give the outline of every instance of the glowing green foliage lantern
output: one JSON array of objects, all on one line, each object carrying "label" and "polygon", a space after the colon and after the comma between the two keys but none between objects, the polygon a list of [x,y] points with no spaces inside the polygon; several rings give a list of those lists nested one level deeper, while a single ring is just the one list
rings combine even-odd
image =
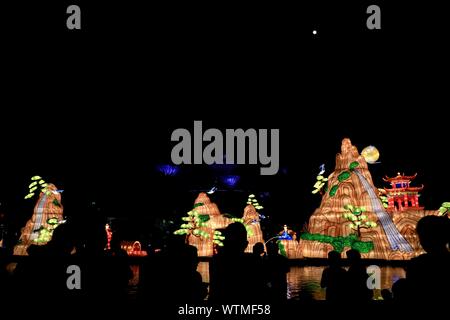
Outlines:
[{"label": "glowing green foliage lantern", "polygon": [[36,232],[40,232],[39,233],[38,237],[35,240],[34,238],[34,242],[39,243],[45,243],[50,241],[51,239],[51,233],[47,228],[43,228]]},{"label": "glowing green foliage lantern", "polygon": [[360,164],[356,161],[355,161],[351,163],[350,162],[349,169],[350,171],[354,171],[359,165]]},{"label": "glowing green foliage lantern", "polygon": [[385,189],[379,188],[378,187],[379,198],[382,203],[384,208],[388,208],[389,204],[388,201],[388,197],[385,195],[386,193]]},{"label": "glowing green foliage lantern", "polygon": [[334,185],[330,190],[329,194],[330,196],[334,196],[337,192],[339,185]]},{"label": "glowing green foliage lantern", "polygon": [[200,214],[198,215],[198,219],[201,223],[205,223],[210,220],[210,216],[206,214]]},{"label": "glowing green foliage lantern", "polygon": [[374,228],[378,225],[374,222],[368,220],[368,216],[363,214],[367,210],[363,207],[359,207],[348,204],[343,207],[349,212],[343,214],[343,218],[344,218],[351,222],[349,225],[351,229],[355,231],[359,239],[361,236],[361,229],[367,229]]},{"label": "glowing green foliage lantern", "polygon": [[260,205],[254,194],[250,194],[248,197],[247,202],[247,204],[251,204],[256,208],[254,209],[260,210],[264,208],[262,205]]},{"label": "glowing green foliage lantern", "polygon": [[56,218],[49,218],[47,221],[48,224],[51,225],[57,225],[58,223],[58,219]]},{"label": "glowing green foliage lantern", "polygon": [[322,176],[323,175],[318,175],[316,178],[317,180],[313,187],[314,187],[314,191],[313,189],[312,194],[316,194],[320,192],[322,195],[322,189],[323,189],[325,193],[327,190],[328,180],[329,179]]},{"label": "glowing green foliage lantern", "polygon": [[287,253],[285,247],[282,242],[278,240],[277,242],[280,254],[285,257],[287,257]]},{"label": "glowing green foliage lantern", "polygon": [[439,215],[441,216],[445,215],[449,216],[449,214],[448,214],[450,210],[450,202],[444,202],[439,209]]},{"label": "glowing green foliage lantern", "polygon": [[215,230],[213,234],[213,243],[217,244],[219,246],[224,246],[223,241],[225,238],[219,230]]},{"label": "glowing green foliage lantern", "polygon": [[201,228],[206,226],[206,222],[210,220],[210,216],[205,214],[201,214],[195,209],[203,205],[203,203],[196,203],[193,209],[187,213],[187,216],[181,218],[185,223],[181,224],[180,228],[173,233],[176,235],[186,235],[186,243],[188,243],[191,235],[204,238],[209,238],[209,234],[205,231],[201,229]]},{"label": "glowing green foliage lantern", "polygon": [[[48,196],[49,196],[53,193],[49,190],[48,191],[48,186],[49,184],[44,181],[41,176],[34,176],[31,178],[31,182],[28,187],[29,189],[28,194],[23,198],[25,199],[29,199],[33,197],[36,193],[38,190]],[[56,199],[52,202],[54,202],[54,204],[60,206],[59,202]],[[55,203],[56,200],[58,204]]]},{"label": "glowing green foliage lantern", "polygon": [[338,183],[333,186],[328,194],[332,197],[335,195],[336,195],[338,188],[340,184],[341,183],[349,179],[351,175],[354,171],[359,165],[360,164],[356,161],[350,163],[348,171],[344,171],[339,174],[337,178],[338,182]]},{"label": "glowing green foliage lantern", "polygon": [[304,233],[299,237],[304,240],[317,241],[323,243],[327,243],[333,246],[333,250],[334,250],[340,253],[346,248],[351,248],[357,250],[361,253],[367,253],[373,250],[374,248],[373,242],[360,241],[355,234],[351,234],[347,236],[338,236],[336,237],[327,235],[319,234]]},{"label": "glowing green foliage lantern", "polygon": [[63,221],[59,221],[57,217],[54,217],[47,219],[47,223],[48,227],[41,226],[39,229],[33,231],[38,232],[38,236],[34,241],[34,242],[43,244],[48,242],[52,239],[53,232],[59,224],[63,223]]},{"label": "glowing green foliage lantern", "polygon": [[344,171],[338,175],[338,181],[341,182],[342,182],[348,179],[351,175],[352,174],[348,171]]}]

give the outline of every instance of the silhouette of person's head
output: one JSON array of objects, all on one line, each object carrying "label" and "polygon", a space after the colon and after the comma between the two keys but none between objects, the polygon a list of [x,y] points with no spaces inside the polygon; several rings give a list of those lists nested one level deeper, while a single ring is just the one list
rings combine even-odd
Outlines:
[{"label": "silhouette of person's head", "polygon": [[165,250],[167,254],[172,255],[176,255],[183,251],[185,247],[185,239],[182,237],[172,235],[167,239],[166,244]]},{"label": "silhouette of person's head", "polygon": [[245,226],[241,223],[236,222],[229,225],[225,228],[224,233],[225,238],[223,242],[224,244],[224,251],[230,253],[243,253],[248,245],[247,236],[247,232]]},{"label": "silhouette of person's head", "polygon": [[275,241],[270,241],[267,245],[267,253],[269,256],[273,256],[278,254],[279,250],[278,243]]},{"label": "silhouette of person's head", "polygon": [[390,290],[388,289],[382,289],[381,291],[381,295],[383,299],[383,300],[387,301],[391,301],[392,299],[392,294]]},{"label": "silhouette of person's head", "polygon": [[31,244],[26,250],[27,252],[30,257],[34,256],[38,256],[42,254],[44,246],[37,245],[35,244]]},{"label": "silhouette of person's head", "polygon": [[257,242],[253,247],[253,254],[258,255],[256,256],[261,256],[265,251],[264,244],[260,242]]},{"label": "silhouette of person's head", "polygon": [[349,249],[351,250],[346,251],[346,255],[348,260],[349,260],[350,265],[352,265],[359,264],[361,261],[361,256],[360,252],[354,249]]},{"label": "silhouette of person's head", "polygon": [[70,254],[74,246],[74,242],[72,230],[69,224],[65,224],[60,225],[53,231],[52,238],[48,244],[51,247],[55,249],[59,252],[67,254]]},{"label": "silhouette of person's head", "polygon": [[449,225],[449,219],[444,217],[432,216],[426,216],[419,220],[416,228],[419,238],[421,244],[424,250],[428,253],[443,252],[447,252],[446,246],[449,241],[450,228]]},{"label": "silhouette of person's head", "polygon": [[167,239],[167,246],[164,253],[167,259],[168,257],[171,261],[173,260],[177,263],[179,268],[186,268],[190,270],[196,270],[199,261],[198,258],[198,252],[196,247],[185,243],[185,239],[182,237],[176,236],[172,236]]},{"label": "silhouette of person's head", "polygon": [[328,254],[328,261],[329,265],[334,267],[339,266],[340,266],[341,262],[341,255],[339,252],[335,251],[330,251]]},{"label": "silhouette of person's head", "polygon": [[410,291],[408,284],[408,280],[404,278],[401,278],[394,283],[392,287],[392,295],[394,300],[399,301],[403,301],[408,300],[408,295]]},{"label": "silhouette of person's head", "polygon": [[85,243],[86,249],[88,254],[96,254],[104,252],[107,244],[107,236],[104,224],[98,222],[93,224],[87,228],[85,238],[86,238]]},{"label": "silhouette of person's head", "polygon": [[182,255],[183,259],[185,259],[187,266],[190,270],[195,271],[197,268],[199,262],[198,257],[198,251],[196,247],[191,245],[185,245],[184,248]]}]

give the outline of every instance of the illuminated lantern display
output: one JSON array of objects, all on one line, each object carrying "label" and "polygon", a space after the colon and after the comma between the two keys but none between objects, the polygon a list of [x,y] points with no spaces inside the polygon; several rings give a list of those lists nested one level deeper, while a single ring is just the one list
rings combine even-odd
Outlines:
[{"label": "illuminated lantern display", "polygon": [[386,176],[383,180],[390,183],[392,188],[390,189],[385,189],[388,202],[388,206],[387,210],[392,211],[403,211],[409,208],[420,209],[424,208],[419,206],[419,191],[423,190],[423,185],[420,187],[411,187],[410,184],[411,181],[416,178],[417,174],[410,176],[401,175],[398,173],[397,177],[390,178]]},{"label": "illuminated lantern display", "polygon": [[346,205],[344,208],[350,212],[344,214],[343,217],[349,221],[350,221],[350,223],[349,227],[356,232],[357,237],[360,238],[361,236],[361,230],[364,229],[374,228],[378,225],[375,222],[371,221],[367,221],[367,216],[363,213],[365,212],[365,208],[361,207],[355,207],[351,205]]},{"label": "illuminated lantern display", "polygon": [[[63,221],[63,207],[61,203],[61,194],[55,185],[45,183],[39,184],[39,182],[44,181],[39,177],[30,185],[30,191],[34,190],[27,195],[26,199],[33,197],[33,193],[39,190],[39,197],[35,206],[32,217],[27,222],[25,226],[22,230],[19,242],[14,248],[14,255],[27,255],[27,249],[31,244],[44,245],[51,240],[52,233],[56,226]],[[35,181],[37,183],[33,185]]]},{"label": "illuminated lantern display", "polygon": [[297,234],[294,230],[289,229],[287,225],[284,225],[282,231],[277,235],[279,249],[281,254],[290,259],[296,259],[303,258],[301,242],[297,241]]},{"label": "illuminated lantern display", "polygon": [[125,241],[121,242],[121,249],[125,250],[127,252],[128,256],[135,257],[140,257],[147,256],[147,252],[143,250],[142,249],[141,243],[138,241]]},{"label": "illuminated lantern display", "polygon": [[[419,206],[418,193],[422,188],[415,188],[408,186],[413,177],[401,176],[385,179],[392,184],[392,189],[388,189],[385,193],[388,203],[386,208],[379,196],[379,191],[374,185],[365,157],[359,153],[348,138],[342,140],[341,152],[336,155],[336,163],[335,170],[328,177],[327,183],[328,187],[323,194],[320,206],[310,218],[307,232],[300,235],[300,241],[301,251],[304,257],[319,258],[326,258],[329,251],[334,250],[343,252],[351,248],[359,250],[364,258],[395,260],[409,259],[423,252],[421,248],[415,231],[415,227],[419,219],[427,215],[437,215],[439,211],[427,211]],[[350,206],[357,208],[364,208],[363,221],[353,219],[348,210]],[[355,228],[355,223],[369,224],[364,228]],[[396,212],[393,216],[392,211]]]},{"label": "illuminated lantern display", "polygon": [[376,163],[378,160],[380,155],[378,150],[376,147],[372,146],[368,146],[362,150],[361,155],[363,156],[367,163],[372,164]]},{"label": "illuminated lantern display", "polygon": [[181,218],[184,222],[179,229],[174,232],[175,235],[185,235],[185,242],[188,243],[191,236],[209,238],[210,234],[201,228],[206,226],[206,222],[211,218],[208,214],[200,214],[197,208],[203,206],[203,203],[195,203],[194,208],[187,213],[187,216]]},{"label": "illuminated lantern display", "polygon": [[105,229],[107,236],[107,244],[105,249],[108,250],[112,249],[111,248],[111,244],[112,236],[113,233],[109,224],[107,224],[105,225]]},{"label": "illuminated lantern display", "polygon": [[450,218],[449,212],[450,210],[450,202],[444,202],[439,209],[439,213],[438,215],[442,216],[446,216]]},{"label": "illuminated lantern display", "polygon": [[256,211],[258,207],[260,209],[264,208],[258,204],[260,203],[256,202],[248,205],[244,209],[243,218],[243,223],[247,230],[247,235],[248,245],[245,252],[249,253],[253,252],[253,246],[259,242],[264,243],[263,235],[260,224],[260,214]]},{"label": "illuminated lantern display", "polygon": [[289,229],[288,229],[287,225],[284,225],[283,227],[283,231],[280,232],[278,238],[278,239],[289,240],[296,240],[296,233],[293,231]]},{"label": "illuminated lantern display", "polygon": [[[244,212],[242,218],[238,218],[223,214],[219,210],[216,204],[212,202],[205,192],[203,192],[198,195],[194,205],[195,209],[200,216],[208,215],[209,219],[199,228],[199,232],[208,236],[196,237],[188,237],[188,243],[198,248],[198,256],[212,256],[214,252],[214,246],[219,245],[224,240],[219,230],[225,229],[230,223],[237,222],[243,223],[247,230],[248,240],[249,243],[246,252],[252,252],[253,245],[259,242],[264,243],[263,237],[259,221],[260,221],[260,216],[254,207],[263,208],[257,202],[251,200],[244,209]],[[203,205],[195,207],[195,205],[199,203]]]},{"label": "illuminated lantern display", "polygon": [[287,225],[283,225],[283,230],[279,232],[277,237],[278,241],[278,245],[280,252],[280,254],[290,259],[299,259],[303,258],[302,248],[302,242],[297,241],[297,234],[294,230],[289,229]]}]

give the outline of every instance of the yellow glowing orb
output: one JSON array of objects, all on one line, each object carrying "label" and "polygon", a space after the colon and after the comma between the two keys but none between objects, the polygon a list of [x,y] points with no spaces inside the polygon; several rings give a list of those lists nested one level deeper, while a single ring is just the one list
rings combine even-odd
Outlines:
[{"label": "yellow glowing orb", "polygon": [[367,163],[372,164],[376,163],[376,162],[379,158],[380,155],[378,150],[376,147],[372,146],[368,146],[362,150],[361,154],[365,159]]}]

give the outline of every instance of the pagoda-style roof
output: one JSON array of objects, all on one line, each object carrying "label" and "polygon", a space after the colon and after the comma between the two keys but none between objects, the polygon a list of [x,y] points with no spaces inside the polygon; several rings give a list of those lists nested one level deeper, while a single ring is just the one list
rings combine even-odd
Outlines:
[{"label": "pagoda-style roof", "polygon": [[422,183],[422,186],[418,187],[407,187],[401,188],[383,189],[385,190],[387,194],[393,193],[404,192],[418,192],[422,190],[423,190],[424,186]]},{"label": "pagoda-style roof", "polygon": [[417,174],[417,173],[412,176],[407,176],[403,174],[398,173],[396,177],[390,177],[386,176],[382,179],[387,182],[405,181],[410,181],[416,178]]}]

